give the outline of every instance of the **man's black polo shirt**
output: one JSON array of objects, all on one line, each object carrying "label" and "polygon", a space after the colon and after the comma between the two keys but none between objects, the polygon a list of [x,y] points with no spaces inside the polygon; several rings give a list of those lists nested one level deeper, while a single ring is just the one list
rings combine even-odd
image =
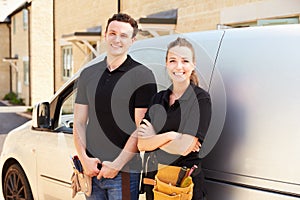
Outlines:
[{"label": "man's black polo shirt", "polygon": [[87,151],[90,156],[96,157],[103,161],[106,160],[111,161],[115,159],[124,147],[130,135],[136,128],[134,120],[134,108],[147,108],[153,95],[156,93],[156,86],[153,74],[149,69],[134,60],[129,55],[126,60],[115,70],[110,72],[107,67],[106,59],[82,71],[78,83],[78,88],[77,97],[75,102],[79,104],[84,104],[89,106],[89,120],[87,125],[86,136]]},{"label": "man's black polo shirt", "polygon": [[[201,88],[191,84],[185,92],[179,99],[175,101],[173,105],[169,106],[169,98],[172,92],[171,89],[165,90],[158,93],[154,96],[146,113],[145,118],[150,121],[158,135],[169,131],[175,131],[180,133],[193,135],[198,138],[201,143],[202,143],[207,132],[211,117],[211,102],[209,94]],[[200,164],[199,152],[192,152],[186,156],[182,156],[170,154],[162,150],[158,149],[156,153],[159,163],[170,165],[191,167],[195,164]]]}]

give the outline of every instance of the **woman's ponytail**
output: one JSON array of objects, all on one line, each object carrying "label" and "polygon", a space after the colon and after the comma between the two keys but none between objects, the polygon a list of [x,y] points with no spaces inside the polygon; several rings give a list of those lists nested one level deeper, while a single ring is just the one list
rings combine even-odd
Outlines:
[{"label": "woman's ponytail", "polygon": [[193,70],[190,77],[190,81],[194,84],[198,86],[199,84],[199,80],[198,75],[197,75],[195,70]]}]

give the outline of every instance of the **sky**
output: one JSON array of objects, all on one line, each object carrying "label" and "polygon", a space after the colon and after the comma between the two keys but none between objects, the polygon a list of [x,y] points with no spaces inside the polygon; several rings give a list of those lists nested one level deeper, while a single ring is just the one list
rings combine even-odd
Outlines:
[{"label": "sky", "polygon": [[8,15],[11,14],[11,13],[25,2],[27,1],[25,0],[0,0],[0,22],[3,22]]}]

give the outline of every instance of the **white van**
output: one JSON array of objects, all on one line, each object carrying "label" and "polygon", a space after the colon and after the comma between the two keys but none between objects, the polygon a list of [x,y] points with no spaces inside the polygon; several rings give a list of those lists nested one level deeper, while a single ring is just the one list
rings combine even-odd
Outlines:
[{"label": "white van", "polygon": [[[206,183],[209,200],[243,200],[247,199],[264,200],[268,199],[277,200],[285,200],[300,199],[300,124],[299,120],[300,108],[300,75],[300,25],[281,25],[281,26],[232,29],[165,36],[136,42],[129,51],[132,57],[149,67],[154,73],[158,83],[159,89],[164,89],[170,84],[165,69],[165,56],[167,44],[178,36],[187,38],[192,42],[196,50],[197,64],[197,71],[200,78],[201,86],[210,93],[212,100],[212,118],[209,130],[201,151],[201,155],[206,176]],[[70,179],[72,172],[69,156],[75,154],[72,136],[73,103],[76,92],[76,82],[79,72],[60,89],[50,101],[38,104],[33,115],[33,120],[14,130],[7,136],[0,159],[2,190],[6,199],[12,198],[39,199],[71,199]],[[86,66],[90,66],[105,56],[101,55]],[[84,199],[84,194],[78,194],[75,199]]]}]

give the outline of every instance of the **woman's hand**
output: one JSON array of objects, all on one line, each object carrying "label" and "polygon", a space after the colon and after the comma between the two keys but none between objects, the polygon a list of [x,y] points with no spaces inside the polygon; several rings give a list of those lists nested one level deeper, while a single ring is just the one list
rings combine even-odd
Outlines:
[{"label": "woman's hand", "polygon": [[197,142],[194,146],[192,150],[192,152],[199,152],[201,148],[201,144],[198,140]]},{"label": "woman's hand", "polygon": [[142,123],[138,128],[138,136],[143,138],[148,137],[152,137],[150,136],[156,135],[156,133],[153,126],[152,125],[148,120],[144,119],[141,121],[145,123]]}]

